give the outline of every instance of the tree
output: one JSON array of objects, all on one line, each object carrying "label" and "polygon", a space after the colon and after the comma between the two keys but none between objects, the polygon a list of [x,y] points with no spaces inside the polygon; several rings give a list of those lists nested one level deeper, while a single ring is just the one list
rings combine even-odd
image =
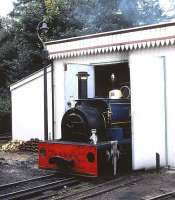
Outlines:
[{"label": "tree", "polygon": [[[78,24],[77,20],[74,20],[72,14],[71,16],[70,7],[67,7],[66,1],[59,1],[55,2],[54,6],[52,8],[48,0],[38,0],[40,1],[32,0],[18,0],[12,13],[11,12],[11,16],[14,20],[12,25],[14,28],[14,34],[16,43],[17,53],[18,59],[17,57],[18,62],[16,68],[18,72],[18,77],[24,76],[28,74],[41,68],[42,66],[41,52],[40,51],[42,47],[38,39],[36,32],[36,28],[39,22],[45,19],[49,25],[48,37],[52,39],[62,38],[63,37],[74,36],[74,30],[82,27]],[[40,15],[37,14],[40,13]]]},{"label": "tree", "polygon": [[1,18],[0,21],[0,88],[4,87],[5,89],[9,83],[11,79],[11,72],[13,71],[12,68],[13,68],[11,64],[13,63],[14,59],[16,56],[16,54],[12,38],[10,34],[6,28],[5,25],[5,19]]},{"label": "tree", "polygon": [[175,16],[175,0],[169,0],[165,3],[167,4],[163,4],[162,2],[161,6],[162,10],[163,10],[164,14],[166,17],[166,21],[172,21],[173,20],[174,22]]},{"label": "tree", "polygon": [[5,90],[7,91],[7,86],[11,83],[41,68],[42,68],[41,45],[37,38],[36,29],[38,23],[43,20],[46,20],[49,26],[48,39],[52,40],[76,36],[105,31],[109,31],[147,24],[156,23],[166,19],[165,12],[160,7],[158,0],[100,0],[16,0],[14,9],[7,18],[0,18],[0,91]]},{"label": "tree", "polygon": [[108,1],[104,0],[73,0],[74,2],[73,10],[74,16],[84,24],[82,34],[99,32],[115,30],[131,27],[149,24],[158,23],[165,20],[165,16],[159,4],[159,0],[112,0]]},{"label": "tree", "polygon": [[159,1],[160,0],[140,0],[137,2],[138,6],[138,10],[137,14],[138,18],[137,23],[139,25],[143,25],[154,24],[162,22],[167,20],[167,16],[165,15],[164,11],[161,7]]},{"label": "tree", "polygon": [[[1,74],[5,73],[6,70],[9,73],[10,81],[13,81],[29,74],[41,68],[42,66],[42,62],[40,49],[42,48],[36,34],[36,28],[38,23],[43,19],[48,22],[49,26],[48,38],[51,40],[88,34],[91,33],[114,30],[136,26],[144,24],[148,24],[160,22],[162,19],[163,15],[157,0],[108,0],[110,1],[102,0],[17,0],[13,12],[11,12],[9,17],[0,21],[0,53],[1,51],[0,58]],[[6,40],[7,36],[9,40]]]}]

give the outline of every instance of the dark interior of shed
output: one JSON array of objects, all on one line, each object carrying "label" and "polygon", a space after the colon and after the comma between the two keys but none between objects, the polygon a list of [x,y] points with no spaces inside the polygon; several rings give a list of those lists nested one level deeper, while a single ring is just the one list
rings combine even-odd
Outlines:
[{"label": "dark interior of shed", "polygon": [[[129,67],[128,62],[125,62],[121,63],[117,63],[113,64],[101,65],[95,66],[95,95],[96,97],[107,98],[110,90],[114,87],[117,89],[124,85],[130,86],[130,80]],[[112,85],[111,76],[112,73],[115,74],[115,80],[114,85]]]},{"label": "dark interior of shed", "polygon": [[[121,63],[117,63],[102,65],[95,66],[95,96],[98,98],[109,98],[109,91],[113,89],[121,89],[121,87],[126,86],[126,87],[130,88],[130,74],[129,66],[128,62],[123,62]],[[129,123],[123,124],[124,125],[119,124],[112,128],[112,130],[119,130],[116,128],[122,127],[123,132],[125,136],[124,135],[124,139],[127,134],[127,139],[131,140],[129,141],[131,142],[126,142],[126,144],[121,148],[125,148],[126,152],[126,156],[125,158],[120,160],[119,168],[122,172],[124,169],[124,171],[132,168],[132,146],[131,139],[132,141],[131,125],[129,121]],[[112,82],[111,75],[112,74],[116,75],[115,76],[115,81]],[[128,99],[130,102],[130,95],[128,95]],[[130,94],[130,90],[129,88],[129,94]],[[115,110],[112,110],[112,114],[113,112]],[[117,131],[114,133],[117,134]],[[122,90],[122,92],[126,92],[124,91]],[[125,96],[122,97],[126,98]]]}]

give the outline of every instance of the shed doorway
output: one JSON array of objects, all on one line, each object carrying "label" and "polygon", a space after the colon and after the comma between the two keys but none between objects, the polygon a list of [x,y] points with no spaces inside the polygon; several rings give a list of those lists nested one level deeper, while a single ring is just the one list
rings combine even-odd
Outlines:
[{"label": "shed doorway", "polygon": [[[126,86],[129,88],[130,88],[130,75],[128,62],[121,62],[123,63],[119,63],[102,65],[95,66],[95,96],[101,98],[108,98],[109,91],[114,88],[120,89],[121,87]],[[111,74],[115,74],[115,78],[114,85],[112,84],[111,79]],[[128,96],[126,97],[130,99],[130,95],[125,93],[124,95]],[[125,91],[124,91],[122,92],[127,92]]]},{"label": "shed doorway", "polygon": [[[109,97],[109,91],[117,89],[121,90],[123,96],[119,99],[115,98],[113,99],[109,99],[109,106],[111,109],[111,116],[112,121],[110,129],[110,132],[107,127],[107,132],[112,135],[111,140],[114,134],[117,138],[121,133],[121,137],[117,139],[119,144],[120,154],[119,162],[118,163],[118,167],[119,171],[125,171],[132,170],[132,142],[131,113],[130,90],[130,73],[129,66],[128,62],[120,62],[122,63],[117,63],[109,64],[94,66],[95,74],[95,97],[98,98],[103,98],[108,99]],[[120,111],[114,108],[118,106],[119,106],[121,109],[124,104],[128,106],[129,107],[125,107],[125,109],[129,109],[127,121],[126,119],[113,121],[113,116],[118,116],[120,115]],[[116,77],[114,78],[116,79],[112,80],[112,76]],[[125,111],[123,109],[122,115]],[[119,130],[121,130],[120,134]]]}]

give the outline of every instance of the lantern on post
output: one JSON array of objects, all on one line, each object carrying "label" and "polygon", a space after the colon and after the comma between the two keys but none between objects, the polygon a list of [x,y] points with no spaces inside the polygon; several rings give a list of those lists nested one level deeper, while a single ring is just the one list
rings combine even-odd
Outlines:
[{"label": "lantern on post", "polygon": [[47,33],[49,29],[46,22],[44,21],[40,21],[42,22],[39,22],[36,29],[38,38],[42,45],[42,61],[44,72],[44,77],[43,75],[44,79],[44,139],[47,140],[48,140],[48,106],[47,89],[47,67],[49,63],[48,56],[48,51],[44,42],[41,36],[42,34],[46,34]]}]

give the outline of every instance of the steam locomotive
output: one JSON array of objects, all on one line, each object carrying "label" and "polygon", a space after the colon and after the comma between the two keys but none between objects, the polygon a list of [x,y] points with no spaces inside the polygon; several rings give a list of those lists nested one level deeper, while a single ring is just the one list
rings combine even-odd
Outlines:
[{"label": "steam locomotive", "polygon": [[39,167],[43,169],[52,169],[62,171],[60,172],[75,174],[90,176],[94,177],[110,175],[115,175],[122,169],[127,169],[131,168],[131,127],[130,104],[130,100],[127,98],[115,98],[115,93],[121,91],[115,90],[110,91],[110,98],[101,98],[81,99],[77,100],[75,106],[67,111],[63,116],[61,126],[62,132],[62,136],[60,140],[48,141],[40,142],[39,147]]}]

